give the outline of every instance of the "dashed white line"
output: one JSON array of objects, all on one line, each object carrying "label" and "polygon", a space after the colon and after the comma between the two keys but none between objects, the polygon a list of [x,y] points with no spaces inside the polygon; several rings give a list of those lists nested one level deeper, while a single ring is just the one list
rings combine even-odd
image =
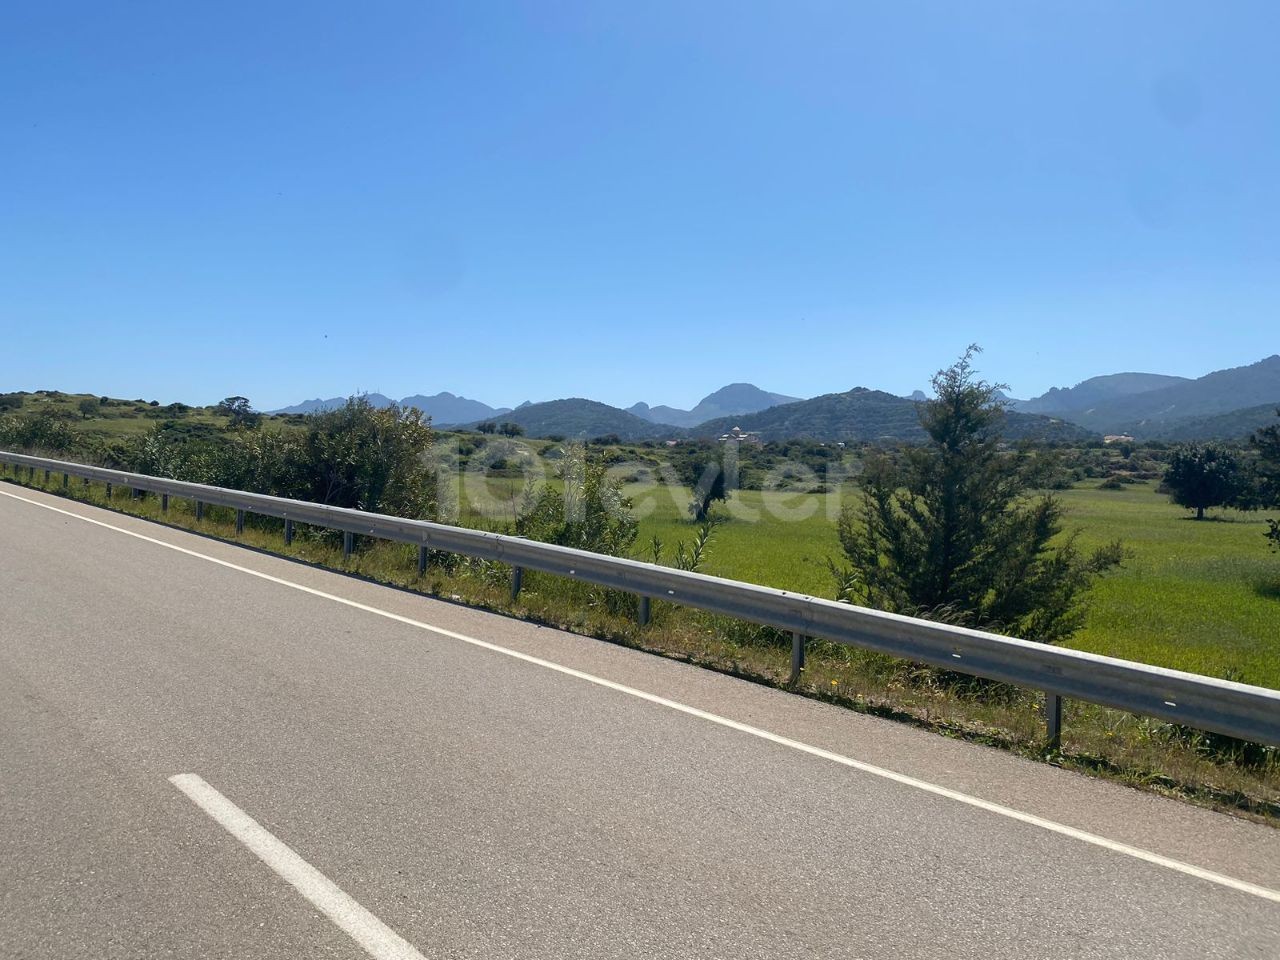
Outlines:
[{"label": "dashed white line", "polygon": [[834,763],[1107,850],[1279,904],[1280,891],[1209,870],[1124,843],[836,753],[808,744],[544,659],[258,571],[67,510],[0,490],[0,494],[254,577],[548,669]]},{"label": "dashed white line", "polygon": [[170,776],[170,782],[278,875],[292,886],[332,922],[346,933],[376,960],[426,960],[420,952],[217,790],[195,773]]}]

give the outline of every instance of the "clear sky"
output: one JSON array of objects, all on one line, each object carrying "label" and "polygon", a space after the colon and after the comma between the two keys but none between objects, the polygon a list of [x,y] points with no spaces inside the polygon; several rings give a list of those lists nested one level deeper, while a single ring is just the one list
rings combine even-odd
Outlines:
[{"label": "clear sky", "polygon": [[684,406],[731,380],[803,397],[865,385],[908,394],[975,340],[986,348],[981,370],[1022,397],[1101,373],[1135,369],[1195,376],[1280,351],[1280,2],[1257,2],[737,2],[309,3],[10,2],[0,16],[0,390],[49,388],[202,403],[241,393],[261,408],[364,389],[394,396],[449,390],[502,405],[578,394],[625,406],[638,400]]}]

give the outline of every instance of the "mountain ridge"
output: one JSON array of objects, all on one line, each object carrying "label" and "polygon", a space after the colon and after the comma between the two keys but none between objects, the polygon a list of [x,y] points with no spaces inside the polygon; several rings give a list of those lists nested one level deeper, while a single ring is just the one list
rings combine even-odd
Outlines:
[{"label": "mountain ridge", "polygon": [[1273,355],[1251,364],[1214,371],[1193,380],[1100,403],[1088,409],[1063,415],[1082,426],[1101,433],[1126,433],[1140,438],[1176,421],[1222,415],[1263,405],[1280,403],[1280,355]]},{"label": "mountain ridge", "polygon": [[1068,388],[1054,387],[1040,396],[1029,400],[1012,400],[1014,408],[1022,412],[1060,415],[1087,410],[1099,403],[1190,382],[1189,378],[1170,375],[1130,372],[1094,376]]},{"label": "mountain ridge", "polygon": [[652,422],[683,427],[692,427],[717,417],[747,414],[801,399],[763,390],[751,383],[737,382],[725,386],[709,394],[690,410],[683,410],[663,405],[652,407],[642,401],[624,409],[630,413]]},{"label": "mountain ridge", "polygon": [[[705,439],[716,438],[737,427],[766,441],[806,438],[824,442],[920,441],[926,437],[917,414],[918,401],[863,387],[855,387],[850,390],[777,406],[749,415],[717,419],[690,429],[690,435]],[[1037,415],[1007,412],[1003,433],[1010,439],[1083,440],[1097,435],[1066,421]]]}]

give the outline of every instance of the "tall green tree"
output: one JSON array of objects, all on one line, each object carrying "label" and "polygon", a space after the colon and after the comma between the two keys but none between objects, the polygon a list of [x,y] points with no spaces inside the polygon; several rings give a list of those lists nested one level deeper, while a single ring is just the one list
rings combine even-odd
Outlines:
[{"label": "tall green tree", "polygon": [[[1256,431],[1250,439],[1250,445],[1257,451],[1257,495],[1262,506],[1271,507],[1280,506],[1280,419],[1278,421]],[[1266,535],[1272,548],[1280,551],[1280,521],[1273,519],[1267,519],[1269,529]],[[1280,409],[1277,409],[1277,417],[1280,418]]]},{"label": "tall green tree", "polygon": [[1083,622],[1082,595],[1097,575],[1121,562],[1118,542],[1086,555],[1077,548],[1075,533],[1061,537],[1063,508],[1054,496],[1036,493],[1039,465],[1027,452],[1006,450],[999,431],[1006,416],[996,386],[977,378],[973,365],[974,345],[952,367],[938,372],[932,380],[935,398],[918,404],[918,416],[928,438],[924,444],[903,449],[897,456],[872,456],[861,478],[861,498],[843,510],[837,531],[852,569],[839,577],[844,595],[893,612],[942,618],[1043,642],[1059,642],[1070,636]]},{"label": "tall green tree", "polygon": [[1182,445],[1172,452],[1163,479],[1163,486],[1174,503],[1196,511],[1196,520],[1203,520],[1207,508],[1240,503],[1247,499],[1250,492],[1242,465],[1233,451],[1218,443]]},{"label": "tall green tree", "polygon": [[260,415],[253,410],[250,402],[247,398],[240,396],[233,396],[222,399],[215,407],[215,412],[228,418],[230,428],[256,427],[260,420]]}]

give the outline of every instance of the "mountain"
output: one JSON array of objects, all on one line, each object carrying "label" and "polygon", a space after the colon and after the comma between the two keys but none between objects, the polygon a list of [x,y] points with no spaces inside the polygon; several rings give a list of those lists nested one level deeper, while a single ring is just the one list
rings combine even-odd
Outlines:
[{"label": "mountain", "polygon": [[715,418],[753,413],[781,404],[796,402],[799,398],[768,392],[748,383],[735,383],[726,386],[704,397],[693,409],[688,411],[663,405],[652,407],[642,402],[627,408],[627,412],[651,422],[678,426],[691,427]]},{"label": "mountain", "polygon": [[1278,402],[1260,405],[1208,416],[1186,418],[1153,424],[1150,428],[1142,430],[1143,438],[1171,441],[1196,441],[1242,439],[1250,436],[1257,430],[1277,422]]},{"label": "mountain", "polygon": [[[340,408],[346,404],[348,397],[339,397],[328,399],[318,399],[307,400],[295,405],[267,412],[273,414],[305,414]],[[369,402],[376,407],[385,407],[391,405],[394,401],[387,397],[378,393],[371,393],[365,395]]]},{"label": "mountain", "polygon": [[[699,425],[690,431],[695,437],[712,438],[722,435],[735,427],[758,434],[765,441],[805,438],[828,442],[901,441],[920,441],[925,435],[917,417],[917,401],[866,388],[855,388],[847,392],[831,394],[778,406],[750,415],[721,418]],[[1009,413],[1003,433],[1011,439],[1044,439],[1061,440],[1086,439],[1092,435],[1075,425],[1041,416]]]},{"label": "mountain", "polygon": [[570,398],[540,403],[525,404],[503,415],[503,420],[521,425],[529,437],[561,436],[573,439],[589,439],[613,434],[624,440],[633,441],[668,436],[682,432],[670,426],[652,423],[629,412],[595,401],[579,398]]},{"label": "mountain", "polygon": [[1212,372],[1202,377],[1157,389],[1109,400],[1070,414],[1068,419],[1089,429],[1105,433],[1127,433],[1138,438],[1155,436],[1157,432],[1175,421],[1226,414],[1258,406],[1280,404],[1280,355],[1274,355],[1251,365]]},{"label": "mountain", "polygon": [[482,420],[509,412],[509,408],[494,408],[480,401],[468,399],[448,392],[442,392],[432,396],[416,395],[406,397],[400,401],[402,406],[418,408],[423,414],[431,417],[434,425],[453,425]]},{"label": "mountain", "polygon": [[1033,399],[1024,401],[1014,401],[1014,408],[1020,412],[1060,415],[1087,410],[1105,402],[1191,382],[1188,378],[1167,375],[1129,372],[1093,377],[1069,388],[1052,388],[1046,393]]},{"label": "mountain", "polygon": [[[415,395],[404,398],[397,402],[402,406],[415,407],[431,418],[436,425],[450,425],[480,420],[507,413],[509,408],[494,408],[482,402],[468,399],[444,391],[433,396]],[[275,414],[304,414],[339,408],[347,402],[347,397],[307,400],[298,404],[269,412]],[[397,401],[378,393],[364,395],[375,407],[386,407]]]}]

